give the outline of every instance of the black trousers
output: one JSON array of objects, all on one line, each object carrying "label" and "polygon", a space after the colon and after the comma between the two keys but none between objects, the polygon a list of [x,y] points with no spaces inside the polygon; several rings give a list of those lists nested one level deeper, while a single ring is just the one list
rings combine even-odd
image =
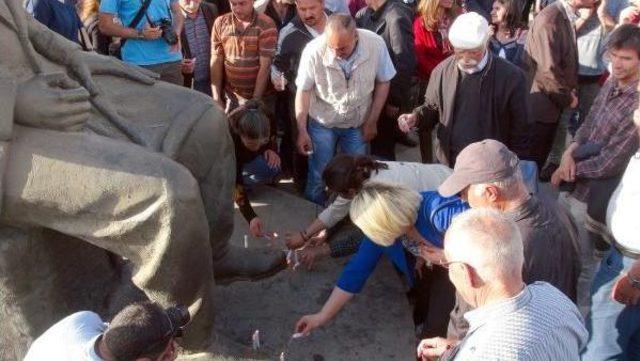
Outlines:
[{"label": "black trousers", "polygon": [[400,135],[401,132],[397,125],[397,120],[387,116],[383,108],[377,126],[377,135],[371,142],[371,154],[389,161],[395,161],[395,148],[396,140]]},{"label": "black trousers", "polygon": [[413,318],[416,325],[422,325],[422,329],[420,334],[420,338],[441,337],[446,337],[451,312],[455,304],[455,289],[448,276],[448,272],[445,268],[434,265],[431,269],[427,268],[423,269],[423,275],[421,279],[416,279],[416,283],[412,293],[415,298],[415,302]]},{"label": "black trousers", "polygon": [[295,186],[299,191],[303,191],[306,184],[308,161],[307,156],[300,154],[297,150],[296,142],[298,136],[294,105],[295,101],[295,95],[286,90],[282,92],[277,92],[276,105],[276,116],[278,120],[277,125],[281,137],[280,150],[280,154],[282,161],[282,167],[283,171],[292,175]]},{"label": "black trousers", "polygon": [[536,122],[533,126],[533,130],[530,153],[531,157],[537,164],[539,171],[543,168],[552,148],[555,136],[558,126],[558,122],[552,123],[546,123]]}]

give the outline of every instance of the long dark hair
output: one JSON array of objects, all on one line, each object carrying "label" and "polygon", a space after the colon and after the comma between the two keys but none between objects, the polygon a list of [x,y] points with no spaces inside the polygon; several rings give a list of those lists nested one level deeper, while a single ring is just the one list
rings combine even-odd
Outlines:
[{"label": "long dark hair", "polygon": [[386,164],[379,162],[368,156],[357,156],[341,154],[333,158],[326,167],[322,175],[323,180],[326,186],[331,190],[338,193],[346,193],[351,189],[360,190],[364,182],[369,179],[373,172],[377,172],[381,169],[389,169]]},{"label": "long dark hair", "polygon": [[[509,36],[513,37],[519,29],[525,28],[525,25],[521,19],[522,15],[522,6],[518,0],[494,0],[506,7],[505,23],[510,32]],[[499,24],[495,24],[496,26]]]},{"label": "long dark hair", "polygon": [[257,140],[270,138],[271,132],[271,127],[270,120],[264,107],[260,101],[254,100],[249,100],[243,105],[232,111],[228,116],[229,123],[233,132],[240,136],[243,136],[249,139]]}]

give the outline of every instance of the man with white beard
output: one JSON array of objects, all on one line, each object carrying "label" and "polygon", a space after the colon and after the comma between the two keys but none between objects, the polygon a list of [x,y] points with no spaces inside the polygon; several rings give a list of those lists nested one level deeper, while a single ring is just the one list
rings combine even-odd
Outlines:
[{"label": "man with white beard", "polygon": [[433,71],[426,91],[424,104],[417,108],[410,114],[402,114],[398,120],[401,130],[407,132],[415,127],[425,127],[429,130],[437,125],[436,156],[439,163],[452,167],[459,152],[469,144],[486,139],[494,139],[503,143],[521,159],[527,159],[529,141],[528,137],[529,127],[527,107],[528,89],[524,74],[518,67],[494,55],[486,49],[490,35],[488,22],[481,15],[471,12],[459,16],[452,25],[449,32],[449,40],[454,49],[454,54],[442,62]]}]

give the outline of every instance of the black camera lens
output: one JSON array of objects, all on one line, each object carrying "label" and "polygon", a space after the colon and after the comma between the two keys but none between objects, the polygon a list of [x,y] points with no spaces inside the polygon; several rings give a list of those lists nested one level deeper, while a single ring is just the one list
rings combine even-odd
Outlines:
[{"label": "black camera lens", "polygon": [[171,321],[175,338],[176,337],[180,337],[185,327],[190,321],[190,314],[187,307],[182,305],[177,306],[168,308],[166,311],[167,315]]}]

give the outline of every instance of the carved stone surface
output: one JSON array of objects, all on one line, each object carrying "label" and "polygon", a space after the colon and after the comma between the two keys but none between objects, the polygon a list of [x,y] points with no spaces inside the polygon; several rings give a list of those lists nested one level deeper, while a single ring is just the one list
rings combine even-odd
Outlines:
[{"label": "carved stone surface", "polygon": [[0,321],[0,360],[21,360],[34,338],[60,319],[73,312],[88,309],[92,309],[101,314],[108,313],[105,302],[109,293],[117,283],[119,275],[107,252],[80,240],[51,231],[40,229],[23,229],[3,226],[0,230]]}]

